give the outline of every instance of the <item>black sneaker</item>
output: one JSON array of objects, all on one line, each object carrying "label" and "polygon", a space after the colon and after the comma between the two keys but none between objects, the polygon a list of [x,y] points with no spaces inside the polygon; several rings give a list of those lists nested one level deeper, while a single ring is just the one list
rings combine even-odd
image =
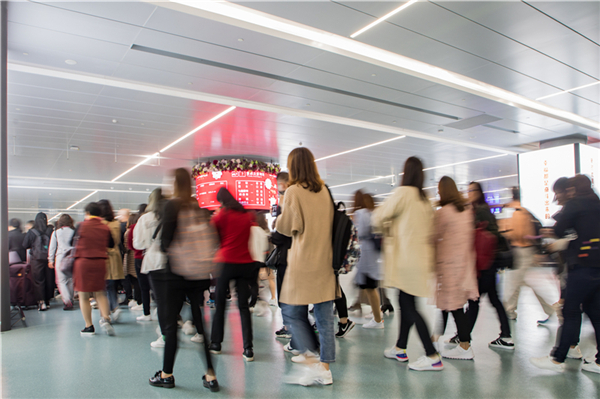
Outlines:
[{"label": "black sneaker", "polygon": [[280,330],[276,331],[275,336],[276,334],[276,338],[283,339],[291,339],[292,335],[287,329],[284,325]]},{"label": "black sneaker", "polygon": [[489,347],[491,348],[495,348],[509,350],[514,350],[515,348],[512,338],[508,337],[499,337],[499,338],[489,343]]},{"label": "black sneaker", "polygon": [[458,345],[460,344],[460,340],[458,334],[457,334],[450,339],[444,342],[447,344],[452,345]]},{"label": "black sneaker", "polygon": [[219,390],[219,385],[216,379],[211,381],[207,381],[205,376],[202,377],[204,387],[207,388],[212,392],[218,392]]},{"label": "black sneaker", "polygon": [[385,304],[381,306],[381,312],[384,313],[387,311],[391,313],[394,312],[394,309],[392,305],[390,304]]},{"label": "black sneaker", "polygon": [[154,377],[153,377],[149,379],[149,384],[155,387],[172,388],[176,387],[175,386],[175,381],[174,376],[171,376],[166,378],[162,378],[161,375],[162,372],[160,370],[155,373]]},{"label": "black sneaker", "polygon": [[252,349],[245,349],[243,353],[243,357],[247,362],[251,362],[254,361],[254,354]]},{"label": "black sneaker", "polygon": [[338,322],[338,332],[334,335],[338,338],[342,338],[346,336],[354,327],[355,326],[355,322],[348,320],[346,324],[342,324],[341,322]]},{"label": "black sneaker", "polygon": [[215,343],[211,343],[209,347],[209,349],[210,353],[215,354],[221,354],[221,344]]},{"label": "black sneaker", "polygon": [[93,325],[86,327],[82,330],[81,331],[81,335],[95,335],[95,329]]}]

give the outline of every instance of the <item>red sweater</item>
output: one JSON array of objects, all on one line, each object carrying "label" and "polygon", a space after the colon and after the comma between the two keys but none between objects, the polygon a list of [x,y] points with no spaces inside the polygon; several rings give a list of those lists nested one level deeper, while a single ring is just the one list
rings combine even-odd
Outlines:
[{"label": "red sweater", "polygon": [[220,247],[215,258],[216,262],[239,264],[252,263],[254,262],[250,254],[249,249],[250,228],[255,224],[255,218],[253,214],[236,211],[221,209],[213,216],[212,221],[220,237]]},{"label": "red sweater", "polygon": [[143,259],[144,257],[144,250],[137,250],[137,249],[133,247],[133,233],[135,226],[135,224],[131,226],[130,227],[127,233],[128,235],[127,237],[129,249],[134,251],[134,258],[137,259]]}]

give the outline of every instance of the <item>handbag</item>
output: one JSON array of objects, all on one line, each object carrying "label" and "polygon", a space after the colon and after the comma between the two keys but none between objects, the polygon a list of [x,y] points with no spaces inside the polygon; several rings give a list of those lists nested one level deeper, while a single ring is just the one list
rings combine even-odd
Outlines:
[{"label": "handbag", "polygon": [[75,260],[76,256],[76,249],[77,243],[79,239],[79,235],[73,238],[73,244],[72,248],[67,251],[61,262],[57,266],[62,273],[67,274],[72,274]]},{"label": "handbag", "polygon": [[279,247],[276,246],[269,254],[265,262],[265,265],[271,269],[276,270],[279,265],[281,264],[280,260],[281,256],[281,252],[279,248]]},{"label": "handbag", "polygon": [[500,234],[498,241],[496,256],[495,262],[497,269],[513,269],[514,265],[513,258],[513,254],[511,246],[507,238]]},{"label": "handbag", "polygon": [[166,255],[161,249],[161,243],[160,232],[162,228],[162,224],[159,224],[156,228],[153,234],[150,245],[145,251],[140,272],[144,274],[147,274],[154,271],[165,269],[167,261]]},{"label": "handbag", "polygon": [[476,268],[477,272],[489,269],[494,259],[496,251],[497,241],[497,237],[487,230],[487,222],[481,222],[477,224],[475,234],[475,243],[474,243],[476,255]]}]

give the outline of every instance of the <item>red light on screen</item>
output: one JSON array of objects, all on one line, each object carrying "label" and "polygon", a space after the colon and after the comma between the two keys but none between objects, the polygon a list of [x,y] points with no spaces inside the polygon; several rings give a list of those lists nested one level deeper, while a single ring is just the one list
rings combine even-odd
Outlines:
[{"label": "red light on screen", "polygon": [[269,174],[261,172],[245,171],[223,172],[211,172],[196,178],[196,197],[200,207],[210,209],[217,209],[220,205],[216,199],[218,191],[221,187],[225,187],[246,209],[257,210],[270,210],[272,205],[278,204],[278,193],[277,188],[276,175]]}]

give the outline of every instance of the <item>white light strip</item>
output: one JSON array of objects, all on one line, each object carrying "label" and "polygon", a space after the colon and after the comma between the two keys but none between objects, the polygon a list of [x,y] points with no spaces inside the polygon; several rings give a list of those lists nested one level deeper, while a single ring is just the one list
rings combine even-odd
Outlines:
[{"label": "white light strip", "polygon": [[[316,159],[315,162],[317,162],[335,157],[358,151],[372,147],[395,141],[400,139],[407,138],[405,137],[407,136],[404,135],[396,137],[393,138],[363,146],[353,149],[334,154],[320,158]],[[505,155],[507,154],[502,154]]]},{"label": "white light strip", "polygon": [[[513,175],[497,176],[499,177],[487,178],[478,180],[474,180],[477,182],[481,182],[495,180],[501,179],[514,177],[518,177],[518,174],[511,174]],[[463,184],[469,184],[467,183],[469,182],[465,183]]]},{"label": "white light strip", "polygon": [[370,182],[382,179],[391,178],[395,175],[392,175],[394,174],[386,176],[381,176],[374,178],[358,181],[348,183],[332,186],[329,187],[330,189],[342,187],[351,185],[363,183]]},{"label": "white light strip", "polygon": [[35,180],[54,181],[77,182],[87,183],[102,184],[110,184],[133,185],[156,186],[167,186],[167,184],[159,183],[153,183],[131,182],[115,182],[99,180],[74,179],[64,178],[51,178],[47,177],[27,176],[8,176],[8,179],[14,179]]},{"label": "white light strip", "polygon": [[399,7],[368,25],[356,32],[349,36],[352,38],[354,38],[375,26],[384,21],[406,8],[418,1],[419,0],[411,0]]},{"label": "white light strip", "polygon": [[542,100],[545,99],[564,94],[572,92],[581,89],[594,86],[600,84],[600,81],[598,81],[593,83],[581,86],[571,89],[559,92],[549,95],[537,98],[536,101]]},{"label": "white light strip", "polygon": [[[59,213],[57,214],[51,218],[47,220],[49,221],[47,222],[49,222],[58,217],[62,215],[62,213]],[[36,212],[32,212],[30,213],[34,213]]]},{"label": "white light strip", "polygon": [[158,6],[232,25],[242,29],[246,29],[333,53],[367,63],[443,85],[508,105],[540,114],[595,131],[600,131],[600,122],[534,100],[469,77],[348,38],[239,5],[220,0],[172,0],[168,2],[161,2],[154,0],[142,0]]},{"label": "white light strip", "polygon": [[21,186],[9,185],[8,188],[17,189],[31,189],[50,190],[73,191],[91,191],[102,192],[125,193],[148,194],[150,194],[150,191],[144,191],[122,190],[103,189],[85,188],[79,188],[57,187],[53,187],[31,186]]},{"label": "white light strip", "polygon": [[98,193],[98,191],[95,191],[91,193],[75,203],[67,208],[67,210],[69,210],[71,209],[82,202],[94,195]]},{"label": "white light strip", "polygon": [[214,122],[235,109],[237,108],[233,106],[227,109],[199,126],[178,139],[168,145],[162,149],[158,152],[148,157],[125,172],[115,178],[110,181],[114,182],[137,168],[145,163],[150,160],[159,157],[160,153],[164,152],[188,137]]}]

